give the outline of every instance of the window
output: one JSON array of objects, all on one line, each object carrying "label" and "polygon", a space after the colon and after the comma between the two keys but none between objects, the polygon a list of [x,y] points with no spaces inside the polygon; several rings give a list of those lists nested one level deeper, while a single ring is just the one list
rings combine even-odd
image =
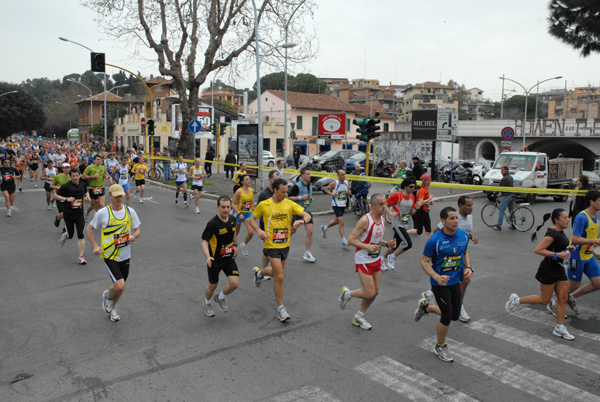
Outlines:
[{"label": "window", "polygon": [[348,117],[346,120],[346,132],[349,132],[350,130],[351,125],[350,124],[350,120]]},{"label": "window", "polygon": [[303,129],[303,116],[297,116],[296,127],[299,130]]},{"label": "window", "polygon": [[384,123],[383,128],[385,129],[382,131],[386,132],[389,132],[389,123]]},{"label": "window", "polygon": [[318,128],[318,118],[317,116],[313,116],[312,119],[312,128],[311,132],[313,136],[317,136]]}]

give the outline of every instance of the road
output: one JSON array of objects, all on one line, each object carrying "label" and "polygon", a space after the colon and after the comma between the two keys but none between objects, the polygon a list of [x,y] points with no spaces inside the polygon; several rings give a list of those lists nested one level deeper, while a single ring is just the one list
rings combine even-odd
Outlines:
[{"label": "road", "polygon": [[[496,232],[482,225],[479,215],[484,199],[476,199],[474,231],[481,243],[469,246],[476,272],[464,303],[473,320],[469,323],[452,322],[449,333],[449,347],[455,358],[454,364],[443,363],[432,353],[437,319],[431,315],[416,323],[412,318],[421,292],[428,288],[428,280],[419,265],[424,239],[413,237],[414,247],[398,259],[396,270],[383,273],[380,294],[365,316],[374,327],[367,332],[350,325],[360,301],[352,299],[344,312],[338,308],[337,298],[342,284],[354,289],[360,286],[353,265],[353,250],[342,247],[335,228],[323,239],[318,228],[332,216],[316,216],[313,254],[318,260],[314,265],[300,261],[304,247],[304,228],[294,235],[285,277],[285,304],[293,319],[285,325],[277,320],[271,280],[256,288],[252,281],[251,267],[259,264],[261,247],[256,237],[249,243],[250,256],[238,258],[242,286],[227,299],[231,311],[226,315],[217,309],[215,318],[205,317],[200,309],[207,277],[199,240],[205,223],[217,212],[215,199],[202,199],[200,216],[193,213],[193,208],[174,207],[173,191],[151,186],[146,192],[153,198],[142,205],[132,203],[142,222],[142,237],[134,245],[131,271],[125,292],[118,306],[122,321],[113,324],[101,307],[101,294],[111,283],[101,260],[86,247],[87,266],[78,266],[75,240],[60,248],[57,243],[61,232],[52,225],[54,211],[46,211],[44,193],[25,183],[23,193],[18,193],[13,217],[5,218],[5,210],[0,208],[0,266],[4,277],[0,284],[0,400],[7,401],[424,401],[442,400],[519,401],[525,400],[600,401],[600,291],[579,299],[580,316],[567,318],[567,326],[577,339],[571,343],[552,336],[554,318],[541,307],[523,307],[510,316],[503,307],[511,292],[526,296],[540,291],[534,276],[540,260],[534,253],[529,233]],[[543,200],[532,206],[537,219],[561,204]],[[345,234],[349,234],[357,219],[348,215]],[[434,216],[448,203],[440,202],[433,207]]]}]

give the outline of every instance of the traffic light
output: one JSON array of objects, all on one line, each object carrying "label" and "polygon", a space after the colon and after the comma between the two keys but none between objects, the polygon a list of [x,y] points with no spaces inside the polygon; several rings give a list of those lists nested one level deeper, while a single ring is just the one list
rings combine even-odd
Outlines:
[{"label": "traffic light", "polygon": [[357,137],[358,140],[364,141],[368,141],[367,131],[367,127],[369,120],[369,118],[364,118],[362,119],[353,119],[352,123],[359,126],[360,127],[356,130],[359,134]]},{"label": "traffic light", "polygon": [[218,136],[218,130],[217,123],[212,123],[211,128],[212,133],[215,137]]},{"label": "traffic light", "polygon": [[380,126],[377,126],[378,123],[380,123],[380,119],[369,119],[368,123],[367,124],[366,132],[368,139],[373,139],[381,135],[380,134],[380,133],[376,131],[380,130]]},{"label": "traffic light", "polygon": [[154,136],[155,134],[155,122],[151,119],[147,121],[148,135],[150,136]]},{"label": "traffic light", "polygon": [[226,127],[229,125],[226,123],[220,123],[220,135],[223,136],[226,134]]},{"label": "traffic light", "polygon": [[103,53],[93,53],[92,51],[91,56],[91,70],[94,72],[105,72],[105,54]]}]

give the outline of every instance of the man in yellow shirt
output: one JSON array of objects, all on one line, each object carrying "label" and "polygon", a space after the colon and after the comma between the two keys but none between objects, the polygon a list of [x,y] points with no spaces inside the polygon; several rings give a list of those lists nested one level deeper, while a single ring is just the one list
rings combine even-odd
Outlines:
[{"label": "man in yellow shirt", "polygon": [[138,162],[134,165],[132,169],[132,173],[135,173],[135,180],[136,188],[135,192],[136,196],[139,192],[139,202],[143,204],[143,198],[145,190],[145,175],[148,170],[148,166],[146,165],[143,156],[138,156]]},{"label": "man in yellow shirt", "polygon": [[[287,199],[288,189],[287,182],[283,179],[278,179],[273,182],[273,197],[258,204],[250,218],[250,225],[256,232],[259,238],[264,240],[263,254],[268,258],[271,266],[261,270],[254,266],[255,284],[258,288],[264,276],[270,276],[274,278],[274,292],[278,306],[278,317],[281,323],[291,319],[283,303],[283,272],[289,251],[290,233],[290,226],[295,229],[311,220],[310,216],[299,204]],[[262,216],[264,223],[264,230],[260,229],[256,220]],[[292,225],[292,215],[299,215],[302,219],[297,221]]]}]

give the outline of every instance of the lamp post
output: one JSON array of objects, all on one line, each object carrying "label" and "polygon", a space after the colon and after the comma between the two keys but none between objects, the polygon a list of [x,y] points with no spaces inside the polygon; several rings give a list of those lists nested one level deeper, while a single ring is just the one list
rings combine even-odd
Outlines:
[{"label": "lamp post", "polygon": [[518,85],[522,88],[525,93],[525,109],[524,113],[523,134],[523,150],[525,150],[526,136],[527,109],[527,102],[529,93],[535,88],[540,86],[540,84],[548,81],[562,78],[562,76],[553,77],[538,82],[528,90],[524,86],[518,82],[509,78],[504,77],[504,75],[498,78],[502,80],[507,80],[512,82]]},{"label": "lamp post", "polygon": [[14,90],[16,91],[11,91],[0,94],[0,97],[11,94],[17,93],[19,91]]},{"label": "lamp post", "polygon": [[73,79],[68,79],[66,80],[75,83],[84,87],[89,91],[90,95],[90,127],[89,132],[91,133],[93,125],[93,109],[92,92],[90,88]]}]

